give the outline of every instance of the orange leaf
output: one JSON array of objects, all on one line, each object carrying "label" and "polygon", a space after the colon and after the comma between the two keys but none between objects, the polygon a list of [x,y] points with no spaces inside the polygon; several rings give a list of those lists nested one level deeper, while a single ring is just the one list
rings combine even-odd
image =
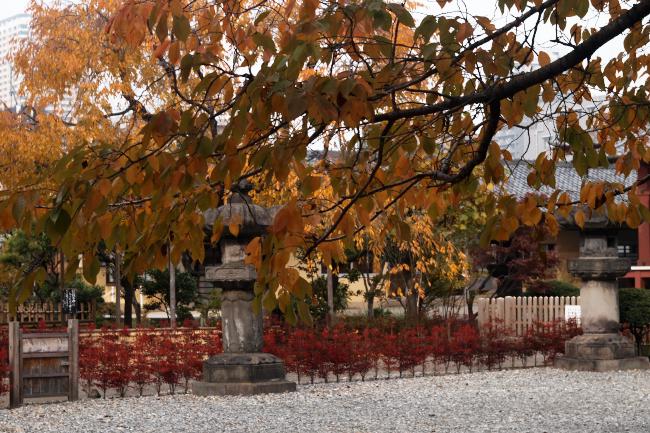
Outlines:
[{"label": "orange leaf", "polygon": [[551,61],[550,56],[545,52],[544,51],[540,51],[538,54],[538,61],[541,67],[543,67],[550,63]]},{"label": "orange leaf", "polygon": [[586,219],[585,216],[584,212],[581,210],[580,210],[575,213],[574,218],[575,223],[582,229],[584,228],[585,220]]}]

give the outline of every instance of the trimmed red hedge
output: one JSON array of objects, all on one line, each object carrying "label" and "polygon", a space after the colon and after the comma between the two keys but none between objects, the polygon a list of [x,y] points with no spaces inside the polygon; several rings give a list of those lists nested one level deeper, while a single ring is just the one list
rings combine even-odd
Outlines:
[{"label": "trimmed red hedge", "polygon": [[[298,380],[328,380],[379,378],[382,371],[387,378],[395,373],[415,375],[417,369],[427,374],[427,366],[443,366],[446,373],[452,364],[458,373],[464,368],[470,371],[477,368],[501,368],[507,359],[519,359],[523,366],[534,353],[542,353],[545,362],[551,362],[557,354],[563,352],[565,341],[581,332],[574,322],[537,323],[522,337],[515,337],[499,323],[490,323],[481,332],[471,323],[452,320],[418,326],[401,326],[398,322],[390,321],[361,329],[343,324],[330,328],[296,328],[277,323],[267,323],[264,336],[264,350],[283,359],[288,372],[297,374]],[[201,378],[203,360],[222,351],[220,328],[138,329],[105,329],[82,332],[80,340],[80,374],[84,387],[88,390],[94,386],[105,396],[108,390],[114,390],[122,397],[130,387],[142,394],[147,386],[153,386],[159,395],[165,389],[174,394],[179,384],[187,392],[189,381]],[[6,328],[4,333],[0,332],[0,377],[6,378],[8,372]],[[0,392],[7,392],[7,382],[0,380]]]}]

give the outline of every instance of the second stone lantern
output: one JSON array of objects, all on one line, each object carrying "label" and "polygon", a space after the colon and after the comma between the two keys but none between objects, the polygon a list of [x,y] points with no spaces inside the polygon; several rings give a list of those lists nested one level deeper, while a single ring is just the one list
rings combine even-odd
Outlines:
[{"label": "second stone lantern", "polygon": [[555,362],[555,366],[569,370],[598,371],[608,371],[650,368],[650,364],[647,357],[636,356],[633,342],[620,334],[618,290],[617,278],[624,276],[630,270],[630,263],[628,259],[618,257],[616,245],[609,246],[608,231],[609,222],[605,216],[591,218],[586,222],[582,234],[582,245],[580,249],[580,258],[568,262],[569,271],[583,282],[580,290],[581,324],[584,334],[575,337],[565,343],[565,355],[558,358]]},{"label": "second stone lantern", "polygon": [[[205,263],[203,275],[200,277],[203,283],[211,283],[222,290],[222,299],[221,304],[223,353],[213,356],[204,362],[202,380],[193,384],[193,393],[197,395],[246,395],[295,391],[296,384],[286,380],[285,369],[282,360],[268,353],[262,353],[263,343],[263,319],[262,312],[255,312],[253,306],[256,271],[254,267],[244,263],[246,245],[257,236],[264,236],[273,219],[266,208],[253,204],[248,194],[252,188],[249,182],[243,181],[233,187],[231,196],[228,203],[218,208],[207,211],[205,215],[207,232],[211,233],[214,224],[219,221],[223,224],[224,230],[216,251],[206,252],[206,256],[213,259]],[[231,233],[228,228],[231,223],[239,225],[239,231],[235,234]]]}]

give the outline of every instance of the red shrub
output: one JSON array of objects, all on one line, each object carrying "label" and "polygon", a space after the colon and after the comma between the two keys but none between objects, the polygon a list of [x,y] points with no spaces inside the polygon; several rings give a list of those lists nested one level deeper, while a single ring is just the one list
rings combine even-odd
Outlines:
[{"label": "red shrub", "polygon": [[450,340],[448,337],[448,331],[446,327],[441,325],[431,327],[429,338],[430,353],[434,361],[434,375],[435,373],[435,364],[443,364],[446,373],[451,362]]},{"label": "red shrub", "polygon": [[415,368],[419,365],[423,365],[427,355],[428,349],[426,339],[423,335],[422,330],[418,328],[405,328],[399,332],[397,340],[397,366],[401,378],[404,371],[410,370],[413,377],[415,374]]},{"label": "red shrub", "polygon": [[147,330],[141,330],[136,334],[131,361],[131,372],[132,380],[138,390],[140,396],[142,396],[146,385],[154,383],[154,376],[151,364],[151,354],[155,345],[155,341],[151,332]]},{"label": "red shrub", "polygon": [[326,329],[323,330],[323,340],[325,343],[324,363],[327,365],[322,368],[324,376],[330,371],[335,375],[337,383],[340,381],[340,376],[347,372],[349,377],[350,367],[354,361],[353,347],[351,339],[351,334],[341,325],[336,325],[331,332]]},{"label": "red shrub", "polygon": [[169,332],[163,334],[157,335],[151,364],[151,368],[154,376],[154,383],[158,394],[160,396],[163,384],[167,385],[171,394],[175,393],[176,386],[180,383],[181,373],[181,363],[183,362],[180,356],[177,344],[172,337]]},{"label": "red shrub", "polygon": [[299,382],[302,375],[307,375],[310,379],[311,383],[314,383],[315,378],[319,376],[322,377],[323,371],[328,372],[324,366],[323,355],[324,350],[322,342],[319,335],[315,334],[313,330],[307,329],[297,329],[288,337],[288,350],[293,354],[295,361],[295,370]]},{"label": "red shrub", "polygon": [[511,338],[512,332],[504,326],[502,321],[494,321],[486,324],[481,331],[481,351],[480,362],[490,370],[497,365],[500,370],[507,356],[512,353],[512,343]]},{"label": "red shrub", "polygon": [[468,324],[464,324],[453,333],[451,344],[450,345],[451,358],[455,365],[458,373],[460,373],[461,366],[466,366],[471,373],[476,358],[479,352],[480,346],[480,339],[479,334],[475,327]]},{"label": "red shrub", "polygon": [[179,374],[183,381],[183,384],[186,394],[189,387],[189,380],[201,378],[203,362],[207,357],[207,348],[192,330],[184,330],[178,340],[178,344],[176,348],[177,354],[180,358],[179,369]]},{"label": "red shrub", "polygon": [[357,371],[361,376],[363,382],[369,370],[374,370],[374,379],[378,379],[379,366],[382,355],[382,345],[383,335],[379,329],[375,328],[366,328],[359,336],[358,344],[359,344],[356,355],[356,361],[358,364]]},{"label": "red shrub", "polygon": [[347,333],[347,337],[350,343],[350,357],[348,367],[348,380],[352,381],[353,377],[358,374],[363,382],[365,378],[369,370],[374,367],[376,358],[375,357],[375,352],[372,347],[372,342],[367,332],[361,333],[355,330]]},{"label": "red shrub", "polygon": [[391,332],[388,334],[384,334],[380,344],[381,358],[384,368],[386,369],[388,378],[390,378],[391,372],[399,368],[399,358],[398,335]]},{"label": "red shrub", "polygon": [[130,358],[131,350],[131,345],[126,341],[120,341],[120,335],[116,332],[105,332],[85,350],[80,352],[80,360],[84,359],[85,379],[90,381],[101,390],[105,399],[107,389],[116,389],[120,396],[124,396],[131,380]]},{"label": "red shrub", "polygon": [[[317,377],[327,381],[331,373],[339,381],[344,374],[351,380],[358,374],[364,381],[369,370],[374,370],[376,379],[381,365],[389,375],[396,370],[402,375],[407,370],[414,376],[417,367],[421,366],[424,375],[427,358],[432,357],[434,364],[444,364],[445,372],[453,361],[459,373],[463,365],[471,371],[479,361],[489,369],[502,365],[507,356],[519,357],[524,365],[529,356],[539,351],[543,353],[545,360],[550,360],[563,351],[564,341],[581,332],[574,322],[565,323],[535,324],[524,337],[514,339],[499,323],[492,323],[483,328],[481,336],[473,325],[451,319],[444,322],[426,322],[426,327],[406,327],[393,320],[378,321],[379,327],[366,327],[362,330],[338,325],[331,329],[311,329],[291,328],[277,322],[271,322],[264,333],[264,350],[283,359],[288,372],[296,373],[299,381],[307,375],[313,383]],[[80,350],[80,374],[87,387],[95,385],[105,394],[108,389],[114,389],[123,396],[130,382],[142,395],[147,384],[154,384],[159,395],[165,383],[173,395],[178,384],[183,384],[187,392],[190,380],[201,377],[203,360],[222,351],[221,329],[202,329],[180,328],[176,330],[164,329],[142,329],[130,331],[101,330],[92,332],[89,336],[82,336]],[[0,375],[4,372],[2,361],[4,355],[0,345]]]}]

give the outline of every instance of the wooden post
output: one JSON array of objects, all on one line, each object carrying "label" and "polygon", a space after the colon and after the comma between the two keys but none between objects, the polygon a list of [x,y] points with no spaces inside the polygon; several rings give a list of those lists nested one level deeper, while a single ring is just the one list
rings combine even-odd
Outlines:
[{"label": "wooden post", "polygon": [[[65,271],[65,259],[64,254],[62,249],[60,249],[59,252],[59,271],[60,275],[59,282],[60,288],[59,286],[61,298],[62,297],[63,298],[65,287],[65,279],[64,281],[65,275],[64,277]],[[61,324],[65,324],[65,318],[63,314],[62,314],[60,319],[63,323]]]},{"label": "wooden post", "polygon": [[510,330],[514,328],[514,324],[513,315],[512,316],[514,298],[510,296],[506,296],[504,300],[505,305],[504,318],[504,323],[503,325],[505,330]]},{"label": "wooden post", "polygon": [[169,268],[169,291],[170,306],[169,310],[170,318],[170,326],[172,329],[176,328],[176,272],[175,265],[172,258],[171,251],[171,241],[168,244]]},{"label": "wooden post", "polygon": [[9,352],[10,374],[10,408],[16,408],[22,405],[22,390],[21,369],[22,365],[21,348],[21,334],[19,322],[13,321],[9,323],[8,333],[9,331]]},{"label": "wooden post", "polygon": [[486,320],[485,318],[486,314],[486,299],[484,298],[478,298],[477,302],[478,304],[478,318],[479,330],[483,326]]},{"label": "wooden post", "polygon": [[79,323],[77,319],[68,319],[68,348],[69,364],[68,368],[69,374],[69,388],[68,401],[75,401],[79,399]]}]

